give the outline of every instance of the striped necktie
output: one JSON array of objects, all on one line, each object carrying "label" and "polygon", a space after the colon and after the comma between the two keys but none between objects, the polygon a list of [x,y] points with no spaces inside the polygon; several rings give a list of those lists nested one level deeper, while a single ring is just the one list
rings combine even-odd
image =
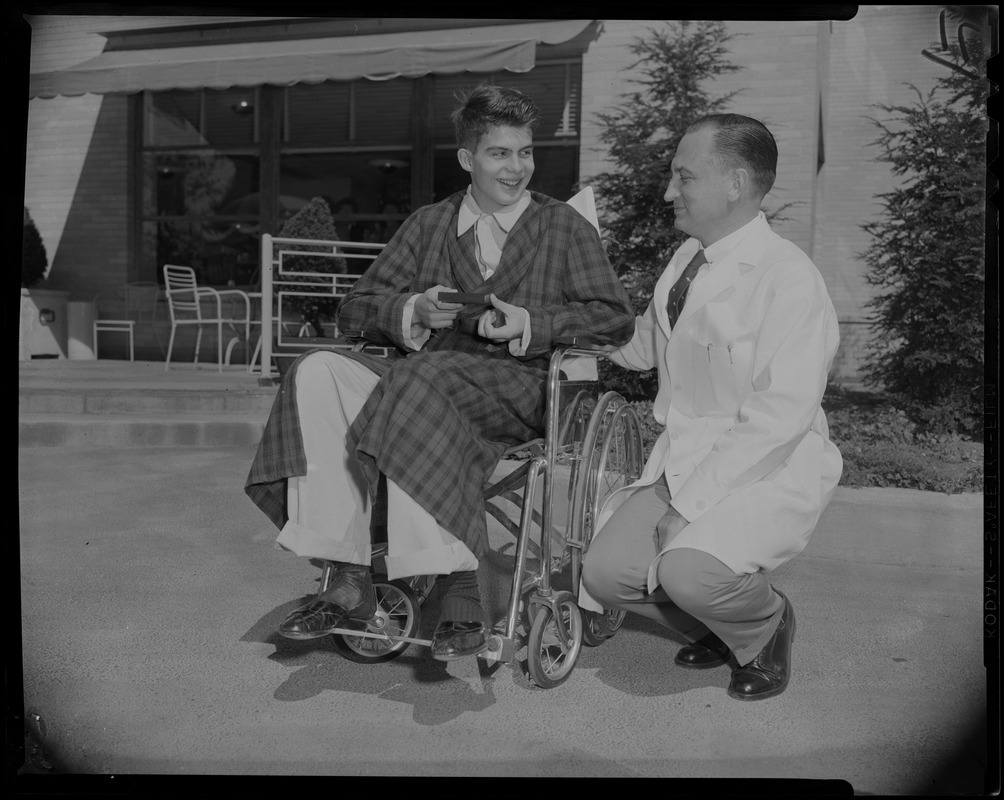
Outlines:
[{"label": "striped necktie", "polygon": [[671,329],[675,327],[681,311],[684,305],[690,285],[699,269],[703,264],[708,263],[703,249],[699,249],[670,290],[667,303],[667,310]]}]

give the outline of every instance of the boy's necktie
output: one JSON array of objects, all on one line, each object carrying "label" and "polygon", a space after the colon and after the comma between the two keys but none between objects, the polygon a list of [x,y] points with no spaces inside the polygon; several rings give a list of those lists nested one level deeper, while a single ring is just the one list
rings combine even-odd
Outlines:
[{"label": "boy's necktie", "polygon": [[699,249],[670,290],[667,302],[667,310],[671,329],[675,327],[681,311],[684,305],[690,285],[700,267],[707,262],[703,249]]}]

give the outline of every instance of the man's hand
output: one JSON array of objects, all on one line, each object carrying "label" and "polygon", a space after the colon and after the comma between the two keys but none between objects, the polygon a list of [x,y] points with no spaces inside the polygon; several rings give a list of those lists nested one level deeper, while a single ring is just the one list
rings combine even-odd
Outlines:
[{"label": "man's hand", "polygon": [[508,341],[519,338],[523,335],[528,311],[500,300],[492,293],[490,297],[494,310],[487,311],[479,318],[478,331],[482,337],[499,341]]},{"label": "man's hand", "polygon": [[666,545],[689,523],[671,504],[666,513],[657,524],[654,538],[658,551],[661,552]]},{"label": "man's hand", "polygon": [[417,298],[414,307],[414,316],[417,322],[427,329],[438,329],[451,327],[457,315],[463,308],[462,304],[443,302],[438,301],[439,292],[453,292],[453,288],[437,285],[427,290]]}]

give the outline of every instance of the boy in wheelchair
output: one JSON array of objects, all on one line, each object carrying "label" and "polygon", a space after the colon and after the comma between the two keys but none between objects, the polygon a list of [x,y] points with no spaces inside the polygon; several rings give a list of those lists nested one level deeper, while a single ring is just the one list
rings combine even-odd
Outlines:
[{"label": "boy in wheelchair", "polygon": [[[280,530],[277,544],[299,556],[333,563],[332,580],[310,603],[294,611],[280,624],[279,633],[293,639],[312,639],[371,618],[377,603],[370,572],[372,504],[381,475],[387,484],[387,578],[440,574],[444,587],[440,619],[432,638],[432,656],[443,661],[479,654],[489,641],[475,570],[488,549],[482,490],[505,450],[543,434],[548,360],[556,341],[588,336],[595,344],[619,346],[632,339],[635,317],[629,298],[609,263],[593,225],[565,203],[526,189],[534,170],[532,136],[539,114],[531,99],[514,90],[484,84],[467,95],[453,115],[461,167],[471,175],[471,187],[412,214],[339,306],[339,330],[371,332],[392,343],[400,358],[382,358],[359,352],[312,351],[298,359],[284,377],[244,489]],[[440,296],[448,291],[489,298],[476,302],[448,302]]]}]

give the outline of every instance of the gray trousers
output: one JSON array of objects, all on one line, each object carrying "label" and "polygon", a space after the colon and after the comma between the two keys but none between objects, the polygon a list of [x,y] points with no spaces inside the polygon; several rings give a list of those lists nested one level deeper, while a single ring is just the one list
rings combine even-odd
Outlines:
[{"label": "gray trousers", "polygon": [[583,581],[590,594],[607,609],[621,609],[647,617],[667,627],[694,643],[712,631],[731,649],[740,665],[750,663],[768,642],[780,623],[784,603],[782,597],[774,591],[764,573],[736,574],[718,559],[697,549],[681,548],[664,553],[657,569],[659,588],[649,595],[646,584],[649,567],[659,551],[656,526],[669,507],[670,491],[661,479],[651,486],[638,489],[618,508],[592,541],[583,562]]}]

